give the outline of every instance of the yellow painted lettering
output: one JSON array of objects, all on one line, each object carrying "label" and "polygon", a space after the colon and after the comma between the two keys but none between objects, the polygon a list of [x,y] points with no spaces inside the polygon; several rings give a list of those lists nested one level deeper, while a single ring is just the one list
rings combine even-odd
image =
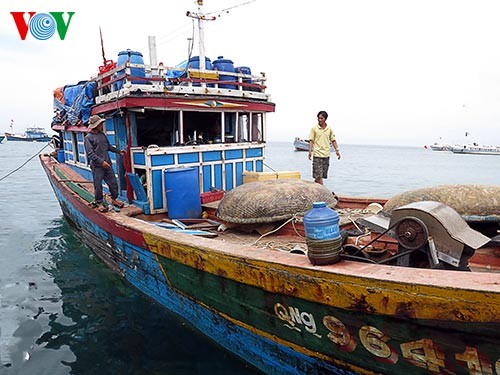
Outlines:
[{"label": "yellow painted lettering", "polygon": [[404,358],[414,365],[440,374],[440,369],[445,367],[444,360],[444,354],[438,350],[436,350],[432,341],[428,339],[424,339],[407,343],[402,343],[400,346]]},{"label": "yellow painted lettering", "polygon": [[342,322],[336,318],[332,316],[325,316],[323,319],[323,323],[326,328],[331,332],[326,336],[334,343],[340,346],[340,350],[341,349],[345,351],[350,352],[354,351],[356,347],[356,341],[355,337],[352,337],[348,330]]},{"label": "yellow painted lettering", "polygon": [[393,364],[397,362],[399,357],[397,353],[390,348],[386,343],[390,338],[382,332],[375,327],[367,326],[362,326],[359,331],[360,342],[364,345],[365,349],[375,356],[383,359]]},{"label": "yellow painted lettering", "polygon": [[463,353],[456,354],[455,357],[457,361],[461,361],[466,363],[469,370],[469,374],[474,375],[492,375],[493,373],[491,365],[484,357],[481,360],[476,348],[467,347]]},{"label": "yellow painted lettering", "polygon": [[287,309],[282,305],[280,303],[276,303],[274,306],[274,311],[275,313],[278,317],[280,319],[287,322],[293,326],[294,325],[293,321],[292,321]]}]

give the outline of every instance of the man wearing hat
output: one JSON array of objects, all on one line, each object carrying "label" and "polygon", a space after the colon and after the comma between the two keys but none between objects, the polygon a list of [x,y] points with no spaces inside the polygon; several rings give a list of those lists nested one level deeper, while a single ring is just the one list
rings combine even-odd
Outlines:
[{"label": "man wearing hat", "polygon": [[89,120],[88,125],[89,132],[85,137],[84,145],[90,165],[92,171],[95,199],[101,213],[108,210],[103,204],[103,200],[102,181],[104,180],[108,186],[111,194],[112,204],[118,207],[123,207],[123,203],[116,200],[118,196],[118,184],[112,167],[112,163],[108,153],[108,151],[119,153],[118,149],[110,144],[107,137],[103,132],[103,124],[106,120],[97,115],[92,115]]}]

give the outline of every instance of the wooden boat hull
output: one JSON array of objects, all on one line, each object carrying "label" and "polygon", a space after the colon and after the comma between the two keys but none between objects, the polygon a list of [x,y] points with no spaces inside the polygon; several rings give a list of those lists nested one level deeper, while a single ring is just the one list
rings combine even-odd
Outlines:
[{"label": "wooden boat hull", "polygon": [[237,245],[170,232],[151,224],[113,212],[104,214],[92,209],[56,173],[55,168],[66,168],[42,156],[42,163],[64,214],[74,225],[82,239],[107,265],[133,285],[168,309],[182,316],[202,332],[233,352],[267,373],[284,374],[361,373],[408,374],[446,373],[481,374],[500,373],[500,285],[488,274],[401,268],[345,261],[331,266],[312,266],[305,256],[241,245]]}]

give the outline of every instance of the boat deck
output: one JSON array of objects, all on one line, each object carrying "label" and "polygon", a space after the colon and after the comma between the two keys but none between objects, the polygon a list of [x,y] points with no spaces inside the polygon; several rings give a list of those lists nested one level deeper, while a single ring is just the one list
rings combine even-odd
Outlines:
[{"label": "boat deck", "polygon": [[[300,217],[285,223],[278,223],[240,226],[224,223],[217,218],[216,210],[220,201],[213,201],[202,205],[205,216],[210,225],[202,220],[198,223],[183,223],[182,221],[170,220],[166,213],[145,215],[141,209],[131,204],[127,204],[121,209],[114,208],[109,211],[121,216],[129,217],[164,228],[180,231],[185,234],[196,234],[192,237],[206,237],[205,240],[232,245],[242,246],[249,249],[264,249],[292,255],[291,261],[297,257],[307,257],[307,248],[303,224]],[[374,201],[367,198],[341,198],[336,210],[339,215],[339,223],[342,229],[362,233],[357,236],[349,236],[345,243],[363,247],[379,235],[359,227],[359,222],[373,215],[374,211],[369,207]],[[91,181],[83,180],[81,176],[64,163],[58,163],[53,155],[48,162],[54,170],[59,171],[60,181],[64,183],[76,194],[90,206],[94,195],[93,185]],[[470,266],[473,271],[490,272],[500,272],[500,249],[496,247],[486,247],[477,250],[470,260]],[[397,251],[397,240],[387,235],[377,240],[376,251]]]}]

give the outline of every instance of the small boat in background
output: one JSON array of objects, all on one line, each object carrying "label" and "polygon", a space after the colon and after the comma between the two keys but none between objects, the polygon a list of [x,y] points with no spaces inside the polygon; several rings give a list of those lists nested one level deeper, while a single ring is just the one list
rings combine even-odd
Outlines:
[{"label": "small boat in background", "polygon": [[460,146],[454,146],[450,149],[453,153],[462,154],[469,154],[490,155],[500,155],[500,146],[484,146],[486,145],[481,146],[476,143],[468,144]]},{"label": "small boat in background", "polygon": [[309,151],[309,140],[305,140],[298,137],[296,137],[294,141],[294,146],[296,151]]},{"label": "small boat in background", "polygon": [[0,143],[2,143],[4,141],[5,137],[5,135],[0,135]]},{"label": "small boat in background", "polygon": [[[309,140],[307,139],[302,139],[298,137],[295,137],[294,144],[295,150],[298,151],[309,151]],[[334,149],[332,145],[330,145],[330,150],[333,152]]]},{"label": "small boat in background", "polygon": [[435,142],[434,144],[430,145],[430,148],[434,151],[451,151],[452,147],[451,145],[447,144],[443,144]]},{"label": "small boat in background", "polygon": [[6,137],[8,141],[16,141],[37,142],[46,142],[50,141],[52,137],[46,133],[44,128],[38,128],[32,127],[34,128],[27,128],[24,134],[5,133],[5,137]]},{"label": "small boat in background", "polygon": [[[24,134],[15,134],[13,131],[13,124],[14,120],[11,120],[10,128],[12,132],[8,133],[7,131],[3,137],[10,141],[16,141],[39,142],[47,142],[53,138],[47,134],[44,128],[35,127],[27,128]],[[2,138],[0,142],[4,139]]]}]

